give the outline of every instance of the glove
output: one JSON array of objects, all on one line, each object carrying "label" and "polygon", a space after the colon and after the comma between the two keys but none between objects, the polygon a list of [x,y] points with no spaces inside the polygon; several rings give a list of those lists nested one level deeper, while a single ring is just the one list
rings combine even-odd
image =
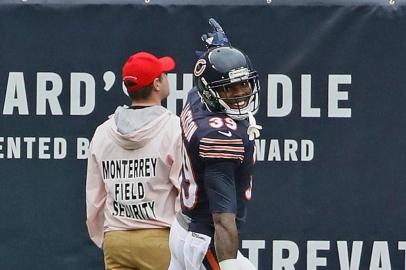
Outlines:
[{"label": "glove", "polygon": [[219,262],[220,270],[236,270],[238,269],[237,264],[237,260],[235,259],[227,259]]},{"label": "glove", "polygon": [[249,140],[251,140],[251,141],[259,137],[260,135],[260,130],[262,130],[262,126],[261,126],[257,124],[256,125],[256,121],[252,113],[253,112],[248,112],[249,126],[247,130],[247,134],[249,135]]},{"label": "glove", "polygon": [[209,49],[213,47],[226,46],[231,46],[231,45],[225,33],[222,28],[217,22],[215,19],[211,18],[209,20],[209,24],[212,26],[213,30],[212,32],[205,34],[202,35],[201,38],[205,43],[205,46]]}]

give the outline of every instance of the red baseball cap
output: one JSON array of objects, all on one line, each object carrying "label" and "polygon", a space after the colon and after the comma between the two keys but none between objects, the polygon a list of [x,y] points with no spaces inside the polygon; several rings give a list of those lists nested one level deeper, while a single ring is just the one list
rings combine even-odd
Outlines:
[{"label": "red baseball cap", "polygon": [[173,58],[168,56],[159,58],[147,52],[138,52],[128,58],[122,69],[122,78],[125,85],[129,91],[136,91],[152,83],[154,79],[160,76],[164,72],[170,71],[174,69],[176,64]]}]

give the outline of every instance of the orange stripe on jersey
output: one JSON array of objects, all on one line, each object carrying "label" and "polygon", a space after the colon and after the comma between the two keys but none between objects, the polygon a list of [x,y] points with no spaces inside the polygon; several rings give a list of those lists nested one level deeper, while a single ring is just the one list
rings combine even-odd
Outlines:
[{"label": "orange stripe on jersey", "polygon": [[199,155],[204,158],[217,158],[234,159],[241,159],[239,160],[243,161],[244,157],[243,155],[237,155],[222,153],[207,153],[199,152]]},{"label": "orange stripe on jersey", "polygon": [[235,147],[231,146],[217,145],[218,146],[214,145],[208,146],[204,145],[200,145],[199,148],[201,150],[214,150],[221,151],[238,152],[244,152],[244,148],[242,147]]},{"label": "orange stripe on jersey", "polygon": [[221,270],[217,261],[212,251],[211,252],[211,248],[209,248],[207,252],[206,257],[212,269],[213,270]]},{"label": "orange stripe on jersey", "polygon": [[243,144],[242,139],[215,139],[207,138],[203,138],[202,137],[201,142],[211,144],[238,144],[242,145]]}]

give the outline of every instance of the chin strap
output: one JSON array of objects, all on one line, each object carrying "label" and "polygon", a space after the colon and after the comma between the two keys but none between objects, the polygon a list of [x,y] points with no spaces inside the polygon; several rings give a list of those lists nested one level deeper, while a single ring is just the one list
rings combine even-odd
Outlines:
[{"label": "chin strap", "polygon": [[249,111],[248,114],[249,126],[247,130],[247,134],[249,135],[249,140],[251,140],[251,141],[259,137],[260,135],[260,130],[262,130],[262,126],[256,124],[256,121],[252,113],[252,112]]}]

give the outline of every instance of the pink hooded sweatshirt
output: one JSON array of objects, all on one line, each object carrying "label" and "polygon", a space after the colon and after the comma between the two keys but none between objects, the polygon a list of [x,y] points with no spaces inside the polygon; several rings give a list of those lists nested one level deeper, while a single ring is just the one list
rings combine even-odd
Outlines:
[{"label": "pink hooded sweatshirt", "polygon": [[102,247],[105,232],[117,230],[130,230],[148,228],[159,228],[170,227],[176,213],[179,209],[179,201],[178,197],[179,185],[178,179],[181,167],[181,136],[179,120],[177,116],[161,106],[154,106],[135,110],[125,107],[118,107],[115,114],[97,128],[91,142],[88,163],[86,189],[87,217],[87,226],[90,237],[98,247]]}]

